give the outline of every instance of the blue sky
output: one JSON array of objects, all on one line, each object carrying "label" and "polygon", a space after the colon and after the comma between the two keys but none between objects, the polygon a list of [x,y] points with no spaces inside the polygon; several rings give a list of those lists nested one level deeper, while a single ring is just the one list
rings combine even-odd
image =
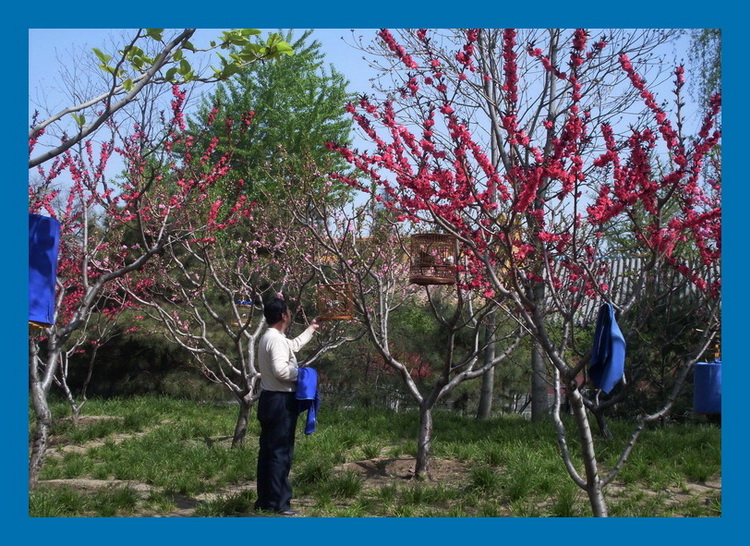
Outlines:
[{"label": "blue sky", "polygon": [[[118,36],[121,31],[106,29],[38,29],[30,28],[28,35],[29,53],[28,80],[31,99],[36,99],[37,90],[43,89],[48,95],[50,108],[56,111],[70,105],[63,102],[65,97],[56,92],[60,87],[59,73],[60,63],[72,58],[71,53],[85,49],[89,51],[95,46],[106,52],[112,36]],[[351,43],[352,32],[348,29],[328,29],[314,29],[313,37],[321,43],[327,62],[334,65],[338,71],[344,73],[350,83],[350,90],[365,91],[371,87],[367,79],[373,75],[365,63],[361,62],[362,53],[342,41],[342,37]],[[224,29],[199,29],[196,33],[194,41],[197,45],[216,38]],[[354,34],[373,34],[372,29],[363,29]],[[301,28],[293,34],[298,38],[305,29]],[[271,30],[263,30],[265,36]]]},{"label": "blue sky", "polygon": [[[31,101],[37,100],[40,89],[47,94],[48,104],[53,111],[70,105],[65,102],[66,97],[56,92],[60,89],[59,74],[60,64],[73,58],[73,53],[83,50],[90,51],[94,46],[106,51],[114,35],[118,36],[126,31],[106,29],[68,29],[30,28],[28,37],[29,53],[28,81]],[[352,31],[347,28],[323,28],[314,30],[313,37],[320,42],[327,62],[335,66],[350,82],[350,91],[366,92],[371,88],[369,80],[375,73],[362,59],[363,53],[352,46]],[[199,45],[217,37],[223,29],[199,29],[194,36],[194,43]],[[688,42],[686,38],[680,40],[677,51],[671,45],[668,49],[677,59],[686,57],[686,53],[680,49],[687,47]],[[354,29],[354,36],[365,36],[364,44],[368,44],[374,33],[374,29]],[[294,32],[296,36],[301,35],[305,26]],[[272,31],[264,30],[264,35]]]},{"label": "blue sky", "polygon": [[[555,520],[453,520],[449,519],[397,520],[277,520],[272,518],[252,524],[240,517],[232,520],[146,521],[125,518],[118,520],[29,520],[26,516],[26,421],[15,417],[26,413],[25,291],[14,288],[25,286],[25,238],[11,236],[8,251],[11,266],[5,268],[6,294],[5,332],[8,373],[2,385],[7,418],[6,469],[9,477],[0,512],[11,526],[27,536],[38,533],[44,541],[53,537],[57,544],[78,543],[88,537],[111,544],[173,540],[185,544],[204,544],[206,540],[244,540],[272,543],[280,536],[313,544],[441,544],[458,540],[519,541],[535,544],[553,541],[605,541],[607,545],[674,541],[683,544],[702,544],[727,538],[744,523],[744,492],[748,484],[743,455],[746,430],[742,402],[749,377],[742,354],[747,296],[738,287],[744,284],[744,207],[743,183],[747,178],[740,159],[747,117],[740,63],[747,30],[728,7],[666,2],[651,5],[647,14],[640,8],[581,2],[564,6],[566,12],[555,17],[557,3],[511,6],[475,2],[470,6],[414,2],[385,9],[374,6],[326,5],[322,3],[282,4],[266,11],[243,3],[234,9],[226,3],[200,17],[197,24],[206,27],[242,26],[234,20],[237,12],[260,28],[286,28],[372,26],[546,26],[585,26],[664,27],[719,26],[724,29],[725,47],[725,209],[725,290],[723,352],[725,367],[724,429],[725,453],[724,478],[724,517],[715,519],[577,521]],[[6,176],[11,190],[4,201],[3,227],[6,233],[20,234],[25,223],[25,135],[28,129],[27,89],[11,81],[3,92],[10,105],[3,154],[11,165]],[[6,75],[27,71],[25,61],[29,27],[102,26],[101,4],[68,6],[40,1],[5,33],[9,44],[20,45],[20,51],[7,56]],[[111,17],[120,27],[136,26],[139,19],[166,19],[174,27],[196,25],[194,11],[188,9],[177,12],[171,4],[151,12],[133,2],[114,8],[122,11]]]},{"label": "blue sky", "polygon": [[[40,121],[72,105],[64,89],[60,73],[61,67],[70,64],[71,59],[80,59],[82,52],[91,57],[91,49],[96,47],[105,52],[114,52],[113,40],[121,47],[124,37],[130,37],[134,33],[121,29],[92,28],[82,29],[69,29],[30,28],[28,32],[28,62],[29,116],[38,107],[41,111]],[[355,29],[328,29],[315,29],[312,37],[321,43],[321,49],[325,56],[325,62],[333,66],[349,80],[349,90],[353,92],[367,92],[371,87],[369,80],[375,73],[362,60],[363,53],[350,45],[355,37],[373,35],[374,29]],[[192,41],[198,47],[204,47],[219,36],[224,29],[198,29]],[[110,159],[109,172],[116,172],[121,166],[121,159],[116,154]],[[294,37],[299,38],[306,29],[302,28],[294,30]],[[262,29],[262,35],[266,36],[279,29]],[[42,149],[40,145],[36,151],[40,153]]]},{"label": "blue sky", "polygon": [[[41,110],[41,121],[67,107],[72,106],[69,93],[64,91],[60,73],[62,66],[71,71],[71,61],[81,59],[83,55],[93,57],[91,50],[95,47],[110,53],[121,47],[134,33],[133,29],[81,28],[30,28],[28,34],[29,53],[28,58],[29,111]],[[349,91],[367,93],[372,89],[370,79],[377,74],[362,57],[366,54],[352,45],[358,38],[366,46],[371,44],[375,33],[374,29],[323,28],[314,30],[312,37],[321,43],[326,63],[331,64],[349,80]],[[661,53],[667,56],[668,63],[683,61],[687,58],[688,39],[686,35],[676,41],[662,47]],[[199,28],[191,40],[199,48],[207,47],[209,42],[216,39],[224,29]],[[664,89],[652,88],[661,99],[671,99],[672,75],[666,75]],[[373,144],[367,140],[361,140],[356,128],[353,134],[355,148],[370,149]],[[115,154],[110,160],[109,171],[114,172],[122,168],[121,159]],[[686,92],[687,106],[683,112],[695,112],[689,96]],[[701,116],[696,113],[689,117],[688,122],[697,123]],[[304,26],[294,31],[294,37],[299,38],[305,30]],[[262,29],[262,35],[266,36],[279,29]],[[198,92],[210,91],[210,86],[203,85]],[[80,74],[84,80],[89,77],[84,68]],[[37,147],[36,154],[44,149],[42,143]],[[205,54],[201,63],[213,58]],[[79,100],[91,98],[86,95]]]}]

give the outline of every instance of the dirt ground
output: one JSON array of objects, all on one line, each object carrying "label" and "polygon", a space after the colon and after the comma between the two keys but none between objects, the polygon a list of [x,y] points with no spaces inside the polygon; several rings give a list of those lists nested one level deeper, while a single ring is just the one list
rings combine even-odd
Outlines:
[{"label": "dirt ground", "polygon": [[[414,476],[415,458],[378,458],[347,463],[334,469],[334,472],[353,470],[363,477],[363,490],[378,489],[387,484],[402,484]],[[256,484],[253,480],[215,491],[201,494],[193,498],[181,497],[174,499],[176,508],[173,512],[164,514],[137,514],[141,516],[162,517],[190,517],[194,515],[195,509],[200,503],[216,498],[240,493],[246,490],[255,490]],[[40,481],[39,485],[60,486],[68,486],[80,492],[93,492],[99,489],[115,486],[133,488],[144,496],[151,492],[152,487],[144,483],[122,480],[103,480],[76,478]],[[433,459],[431,463],[430,480],[439,483],[463,482],[468,474],[468,466],[464,463],[447,460]],[[305,509],[312,505],[313,499],[303,498],[294,498],[294,506],[304,514]],[[94,443],[83,446],[68,446],[63,451],[82,451],[91,447]]]},{"label": "dirt ground", "polygon": [[[415,459],[410,457],[400,458],[379,458],[350,462],[335,468],[334,471],[355,471],[363,477],[363,490],[378,489],[384,486],[403,484],[413,476],[415,467]],[[174,499],[176,509],[169,513],[157,514],[136,514],[137,516],[164,517],[191,517],[200,503],[215,498],[239,493],[246,490],[254,490],[256,485],[253,480],[216,491],[201,494],[193,498],[183,497]],[[99,489],[114,486],[129,486],[145,496],[153,489],[148,484],[121,480],[60,479],[56,480],[39,481],[39,485],[60,486],[66,485],[83,492],[93,492]],[[454,483],[466,483],[470,471],[469,464],[457,461],[433,458],[430,463],[430,481],[447,485]],[[672,503],[686,502],[691,497],[703,497],[707,499],[721,493],[721,477],[705,483],[688,483],[686,487],[668,491]],[[53,437],[48,457],[62,456],[65,452],[83,452],[95,446],[104,444],[103,440],[92,441],[83,445],[56,445]],[[305,509],[312,505],[313,500],[302,497],[294,500],[295,506],[304,517]],[[613,482],[607,488],[607,497],[615,497],[626,488]],[[139,434],[123,434],[106,438],[116,443]]]}]

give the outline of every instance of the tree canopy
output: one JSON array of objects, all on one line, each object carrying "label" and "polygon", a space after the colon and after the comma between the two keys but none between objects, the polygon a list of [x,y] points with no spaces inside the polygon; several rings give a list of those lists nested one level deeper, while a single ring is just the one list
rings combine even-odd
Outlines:
[{"label": "tree canopy", "polygon": [[248,181],[247,193],[254,199],[260,199],[260,187],[273,194],[274,178],[288,175],[289,169],[281,166],[291,161],[313,162],[320,165],[323,157],[327,155],[330,170],[344,169],[345,162],[325,148],[326,142],[350,142],[351,121],[343,109],[348,99],[347,80],[333,66],[326,66],[320,42],[310,39],[312,31],[307,30],[296,40],[291,30],[282,37],[294,47],[295,55],[277,63],[255,64],[241,70],[229,80],[218,85],[213,92],[204,97],[198,114],[189,121],[193,129],[198,127],[206,117],[214,117],[218,120],[239,119],[252,112],[253,121],[245,135],[235,142],[220,141],[219,149],[231,148],[233,171]]}]

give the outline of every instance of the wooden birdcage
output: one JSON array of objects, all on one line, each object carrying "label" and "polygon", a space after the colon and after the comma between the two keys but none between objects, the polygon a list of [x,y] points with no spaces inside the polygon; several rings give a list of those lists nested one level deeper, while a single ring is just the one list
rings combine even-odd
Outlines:
[{"label": "wooden birdcage", "polygon": [[451,235],[436,233],[426,233],[412,236],[411,243],[410,283],[420,285],[450,285],[456,283],[457,249],[456,239]]},{"label": "wooden birdcage", "polygon": [[354,306],[352,286],[346,283],[339,283],[335,284],[322,284],[318,285],[317,298],[317,304],[318,318],[324,320],[348,320],[354,318]]}]

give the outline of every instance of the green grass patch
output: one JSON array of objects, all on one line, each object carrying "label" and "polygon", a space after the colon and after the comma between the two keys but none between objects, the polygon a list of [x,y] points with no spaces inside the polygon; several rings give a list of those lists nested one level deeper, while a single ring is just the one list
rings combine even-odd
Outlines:
[{"label": "green grass patch", "polygon": [[[317,432],[304,436],[300,422],[291,476],[295,500],[301,502],[304,515],[326,517],[580,517],[591,515],[587,494],[573,483],[563,464],[551,422],[532,423],[516,416],[478,420],[447,411],[435,411],[432,452],[434,467],[454,469],[437,480],[405,479],[403,466],[397,475],[387,474],[388,465],[415,456],[419,414],[413,410],[400,413],[382,409],[329,409],[320,413]],[[237,413],[236,406],[154,397],[89,401],[77,426],[69,418],[65,404],[53,403],[55,440],[42,473],[40,486],[30,493],[29,512],[34,517],[121,517],[169,514],[186,499],[193,499],[196,517],[240,517],[251,512],[254,501],[259,427],[252,413],[244,445],[230,447]],[[721,491],[697,494],[689,485],[716,479],[721,473],[721,426],[704,423],[669,423],[644,430],[615,484],[604,490],[611,516],[626,517],[721,516]],[[602,476],[610,470],[628,440],[633,423],[611,421],[613,439],[595,438]],[[45,480],[102,480],[96,491],[71,485],[45,486]],[[577,469],[582,473],[574,424],[566,422],[569,446]],[[112,480],[146,484],[147,492],[125,485],[106,485]],[[211,493],[235,487],[244,492],[216,496]],[[374,475],[365,475],[364,465],[343,465],[367,460]]]}]

